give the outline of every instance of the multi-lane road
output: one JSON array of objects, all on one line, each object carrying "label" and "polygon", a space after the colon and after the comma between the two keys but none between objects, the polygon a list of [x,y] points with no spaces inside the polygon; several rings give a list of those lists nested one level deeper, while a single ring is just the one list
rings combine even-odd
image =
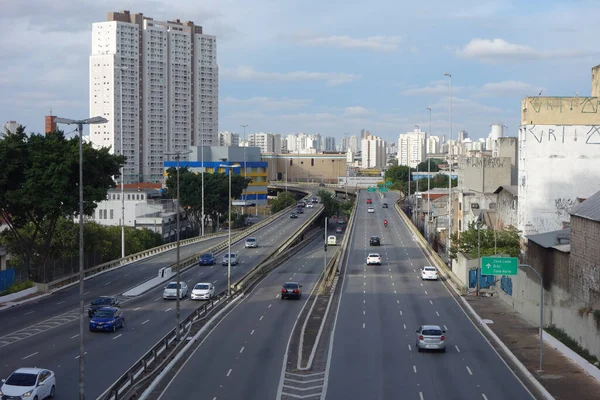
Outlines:
[{"label": "multi-lane road", "polygon": [[[1,324],[6,333],[21,329],[31,330],[35,324],[39,333],[0,347],[0,376],[5,377],[16,368],[23,366],[37,366],[54,370],[57,377],[57,399],[78,399],[78,323],[73,319],[59,319],[58,315],[77,307],[75,289],[68,289],[63,293],[51,296],[34,304],[26,305],[0,313],[0,318],[11,323]],[[96,398],[175,325],[175,301],[162,300],[162,285],[138,297],[128,300],[122,304],[126,320],[126,327],[111,334],[85,332],[86,354],[86,398]],[[284,215],[252,235],[258,239],[259,247],[255,249],[245,249],[243,241],[232,245],[232,251],[238,252],[240,264],[232,269],[232,281],[239,279],[291,236],[304,221],[322,206],[308,210],[291,224],[288,215]],[[117,270],[86,281],[87,301],[98,295],[118,294],[156,275],[159,268],[174,263],[175,253],[171,252]],[[227,268],[220,265],[220,255],[215,266],[193,267],[182,273],[182,279],[191,288],[196,282],[212,282],[218,291],[225,290],[227,283]],[[216,243],[223,238],[200,244],[194,249],[190,246],[181,249],[182,259]],[[186,298],[181,303],[182,319],[201,305]],[[50,318],[61,321],[50,329],[39,323]]]},{"label": "multi-lane road", "polygon": [[[182,399],[232,400],[237,399],[275,399],[278,387],[278,381],[287,344],[293,326],[323,270],[323,239],[318,237],[265,278],[252,292],[249,296],[236,306],[225,319],[220,322],[170,382],[165,390],[158,394],[161,400]],[[303,297],[300,301],[294,300],[281,300],[280,293],[282,284],[289,281],[297,282],[303,285]]]},{"label": "multi-lane road", "polygon": [[[357,201],[357,212],[352,235],[349,242],[348,262],[335,323],[326,378],[326,399],[394,399],[398,398],[428,400],[471,399],[532,399],[531,395],[472,323],[442,283],[433,281],[420,281],[420,267],[429,264],[404,222],[398,217],[393,207],[396,198],[389,193],[382,201],[377,194],[360,194]],[[447,353],[417,352],[415,330],[422,324],[436,324],[447,330]],[[368,252],[379,252],[382,258],[382,266],[366,266],[365,262]],[[382,247],[369,247],[369,238],[372,234],[382,238]],[[375,213],[367,214],[366,198],[372,198]],[[388,228],[383,227],[383,219],[389,220]],[[387,202],[391,208],[382,208],[382,202]]]}]

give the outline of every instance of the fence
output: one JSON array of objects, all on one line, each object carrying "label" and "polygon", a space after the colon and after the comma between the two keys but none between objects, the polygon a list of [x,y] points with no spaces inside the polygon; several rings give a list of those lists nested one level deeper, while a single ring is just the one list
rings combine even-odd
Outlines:
[{"label": "fence", "polygon": [[4,291],[9,287],[13,285],[15,281],[15,272],[14,268],[9,268],[0,272],[0,293]]}]

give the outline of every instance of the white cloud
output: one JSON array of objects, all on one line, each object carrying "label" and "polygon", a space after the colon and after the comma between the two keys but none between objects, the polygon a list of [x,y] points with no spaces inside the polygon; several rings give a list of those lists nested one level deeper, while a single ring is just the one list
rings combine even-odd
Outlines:
[{"label": "white cloud", "polygon": [[504,61],[525,61],[556,58],[572,58],[594,56],[597,52],[578,50],[565,49],[561,50],[545,51],[538,50],[526,45],[514,44],[498,38],[490,40],[486,39],[475,38],[462,48],[455,53],[460,56],[468,58],[478,59],[485,62]]},{"label": "white cloud", "polygon": [[331,47],[349,49],[362,49],[387,52],[397,50],[402,38],[398,36],[371,36],[364,39],[354,38],[346,35],[342,36],[335,36],[300,36],[295,38],[296,43],[308,46],[316,46]]},{"label": "white cloud", "polygon": [[296,71],[284,73],[276,72],[264,72],[255,70],[253,67],[245,66],[241,66],[236,68],[226,68],[221,71],[219,76],[236,80],[267,82],[289,82],[312,81],[325,81],[328,86],[334,86],[354,81],[360,79],[360,75],[345,73],[311,72],[303,71]]},{"label": "white cloud", "polygon": [[[426,87],[407,89],[402,91],[401,94],[406,96],[439,95],[446,94],[449,92],[449,88],[448,84],[444,85],[445,84],[435,84],[437,85],[424,86]],[[453,91],[458,89],[460,88],[453,88]]]},{"label": "white cloud", "polygon": [[474,97],[513,97],[517,96],[519,97],[536,95],[546,88],[519,81],[508,80],[506,81],[486,83],[481,87],[479,93],[474,94]]},{"label": "white cloud", "polygon": [[311,99],[298,99],[282,98],[278,99],[267,97],[253,97],[245,99],[241,99],[229,96],[221,100],[221,104],[236,106],[255,107],[262,110],[296,109],[304,107],[311,103]]},{"label": "white cloud", "polygon": [[365,116],[370,114],[369,110],[361,106],[349,106],[351,107],[346,107],[344,110],[344,114],[351,117],[358,116]]}]

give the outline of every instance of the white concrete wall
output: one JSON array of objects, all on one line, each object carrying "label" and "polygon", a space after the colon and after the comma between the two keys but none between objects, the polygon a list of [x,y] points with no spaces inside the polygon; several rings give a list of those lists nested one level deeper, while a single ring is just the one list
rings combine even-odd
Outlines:
[{"label": "white concrete wall", "polygon": [[478,259],[469,259],[462,253],[457,253],[457,259],[452,261],[452,271],[463,284],[467,287],[469,286],[469,270],[477,267]]},{"label": "white concrete wall", "polygon": [[569,211],[575,203],[577,197],[589,197],[600,189],[600,123],[599,126],[584,125],[574,126],[542,125],[524,125],[519,130],[518,193],[519,200],[518,227],[525,235],[540,233],[563,229],[563,223],[569,223]]},{"label": "white concrete wall", "polygon": [[[544,326],[554,325],[561,329],[596,357],[600,357],[600,329],[592,314],[580,316],[578,311],[585,305],[576,300],[566,291],[554,285],[550,292],[544,290]],[[501,299],[511,306],[525,318],[537,326],[540,319],[540,291],[539,278],[532,273],[529,277],[524,271],[520,270],[517,276],[512,276],[513,291],[512,296],[507,295],[500,287],[500,283],[497,284],[497,291]]]}]

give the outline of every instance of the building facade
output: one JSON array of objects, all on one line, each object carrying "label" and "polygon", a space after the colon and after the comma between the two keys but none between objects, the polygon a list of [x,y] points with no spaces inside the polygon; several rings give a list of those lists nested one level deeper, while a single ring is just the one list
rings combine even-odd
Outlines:
[{"label": "building facade", "polygon": [[281,143],[281,134],[263,133],[255,133],[248,136],[249,140],[249,146],[253,147],[257,147],[261,149],[261,153],[281,153],[282,148]]},{"label": "building facade", "polygon": [[191,22],[171,21],[156,21],[149,17],[124,11],[108,13],[107,21],[92,24],[92,53],[90,57],[90,115],[106,117],[109,123],[90,126],[90,139],[95,147],[110,147],[114,153],[126,155],[127,159],[124,169],[125,183],[162,181],[164,152],[187,150],[190,146],[215,144],[218,139],[218,67],[216,57],[216,37],[203,33],[202,27]]},{"label": "building facade", "polygon": [[370,135],[361,140],[361,168],[367,168],[382,169],[387,166],[386,147],[386,142],[378,136]]},{"label": "building facade", "polygon": [[398,165],[408,166],[414,168],[422,161],[425,159],[425,132],[421,131],[420,128],[415,128],[414,131],[404,134],[400,134],[398,140],[398,148],[397,153]]},{"label": "building facade", "polygon": [[216,144],[214,145],[221,146],[240,146],[240,139],[239,134],[225,131],[226,132],[219,132],[218,135],[218,140]]},{"label": "building facade", "polygon": [[263,161],[268,163],[268,181],[291,182],[318,182],[334,184],[338,182],[338,178],[346,176],[347,172],[346,154],[342,153],[334,154],[278,154],[270,153],[261,155]]}]

